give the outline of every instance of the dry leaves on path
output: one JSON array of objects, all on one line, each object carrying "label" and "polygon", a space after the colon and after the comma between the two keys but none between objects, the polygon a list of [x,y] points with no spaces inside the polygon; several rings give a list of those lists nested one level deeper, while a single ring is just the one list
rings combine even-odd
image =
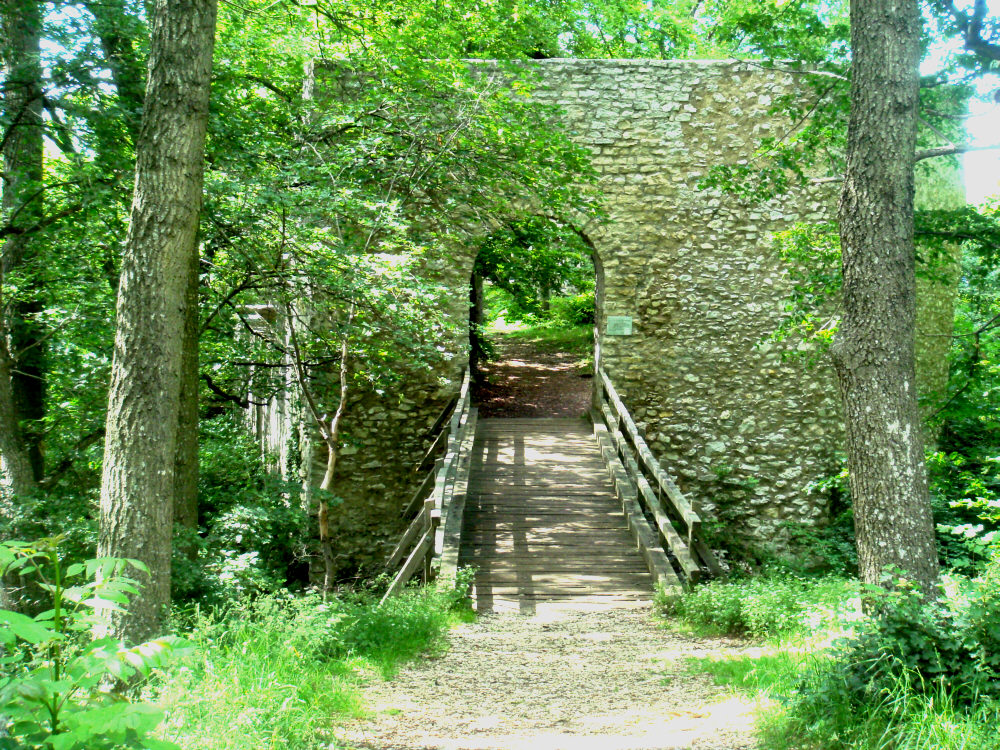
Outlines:
[{"label": "dry leaves on path", "polygon": [[403,670],[393,681],[372,684],[365,694],[373,716],[344,725],[339,737],[348,747],[387,750],[583,750],[626,750],[680,748],[731,750],[756,747],[751,703],[685,667],[684,658],[739,653],[738,642],[699,639],[665,632],[654,620],[647,607],[586,612],[541,609],[534,618],[515,614],[486,615],[451,632],[451,647],[442,658],[425,659]]},{"label": "dry leaves on path", "polygon": [[519,417],[581,417],[590,407],[592,380],[580,367],[578,354],[541,352],[532,342],[503,341],[499,346],[500,354],[496,361],[486,363],[481,369],[486,380],[476,388],[475,397],[481,418],[496,417],[508,418]]}]

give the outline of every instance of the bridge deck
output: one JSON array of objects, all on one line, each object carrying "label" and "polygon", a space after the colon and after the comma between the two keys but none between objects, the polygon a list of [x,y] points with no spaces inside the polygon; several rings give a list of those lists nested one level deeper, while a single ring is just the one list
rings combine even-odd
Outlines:
[{"label": "bridge deck", "polygon": [[481,419],[476,437],[460,553],[460,564],[477,566],[475,593],[478,610],[535,612],[539,603],[575,609],[592,609],[626,606],[650,600],[653,590],[653,581],[627,529],[626,522],[588,423],[579,419]]}]

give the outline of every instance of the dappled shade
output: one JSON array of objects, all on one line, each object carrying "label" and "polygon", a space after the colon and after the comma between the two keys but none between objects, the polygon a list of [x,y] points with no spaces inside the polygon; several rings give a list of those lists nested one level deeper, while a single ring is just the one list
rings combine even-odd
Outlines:
[{"label": "dappled shade", "polygon": [[626,520],[587,422],[582,419],[489,419],[481,422],[475,447],[461,551],[462,564],[476,566],[475,593],[478,610],[513,610],[534,614],[540,605],[579,609],[625,606],[650,600],[653,592],[652,580],[628,532]]}]

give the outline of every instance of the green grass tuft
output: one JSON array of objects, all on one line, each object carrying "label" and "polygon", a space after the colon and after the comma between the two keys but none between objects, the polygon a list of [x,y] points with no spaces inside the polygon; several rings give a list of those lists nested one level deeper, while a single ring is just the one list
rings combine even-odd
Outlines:
[{"label": "green grass tuft", "polygon": [[365,709],[360,690],[365,681],[390,677],[402,663],[426,651],[444,649],[447,627],[467,614],[455,611],[456,594],[431,588],[411,590],[379,607],[373,598],[361,594],[323,600],[318,596],[273,595],[242,603],[223,612],[195,612],[189,637],[196,647],[196,656],[163,676],[155,692],[156,702],[169,713],[161,736],[191,750],[304,750],[330,746],[336,721],[364,715]]},{"label": "green grass tuft", "polygon": [[508,325],[502,328],[488,330],[491,335],[504,337],[503,339],[530,343],[543,353],[569,353],[584,359],[592,357],[593,341],[593,325],[583,325],[567,327],[557,323],[544,323],[531,325],[519,323]]},{"label": "green grass tuft", "polygon": [[678,595],[657,594],[656,603],[662,612],[701,635],[742,635],[757,639],[782,637],[798,633],[809,632],[860,616],[860,601],[856,584],[841,578],[829,577],[819,579],[798,577],[790,575],[768,575],[755,578],[713,581]]}]

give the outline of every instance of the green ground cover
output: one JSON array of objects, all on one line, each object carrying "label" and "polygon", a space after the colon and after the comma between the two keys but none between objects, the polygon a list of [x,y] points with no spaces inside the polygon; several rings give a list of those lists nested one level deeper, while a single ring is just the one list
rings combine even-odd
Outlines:
[{"label": "green ground cover", "polygon": [[862,590],[855,580],[830,576],[816,579],[779,572],[741,580],[712,582],[677,597],[660,597],[658,604],[669,625],[706,635],[743,635],[752,639],[753,645],[734,657],[687,659],[687,669],[710,674],[716,682],[757,700],[763,747],[774,750],[995,750],[1000,747],[1000,672],[997,668],[1000,640],[1000,604],[997,581],[1000,559],[996,557],[986,574],[976,579],[950,575],[942,598],[930,605],[905,589],[890,595],[878,594],[870,617],[861,612]]}]

